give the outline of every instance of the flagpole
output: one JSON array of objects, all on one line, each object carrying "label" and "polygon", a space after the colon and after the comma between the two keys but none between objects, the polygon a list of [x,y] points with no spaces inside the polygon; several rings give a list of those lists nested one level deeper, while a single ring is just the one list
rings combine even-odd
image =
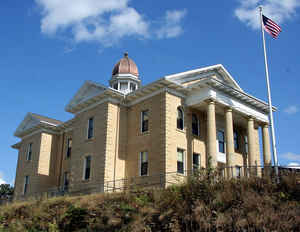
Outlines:
[{"label": "flagpole", "polygon": [[275,168],[275,173],[277,178],[278,176],[278,164],[277,153],[275,136],[274,123],[273,118],[273,114],[271,97],[271,93],[269,79],[268,63],[267,56],[265,40],[265,36],[263,26],[263,21],[262,6],[259,6],[260,13],[260,17],[262,34],[263,43],[264,53],[265,67],[266,79],[268,94],[269,112],[270,123],[272,140],[273,155],[273,159]]}]

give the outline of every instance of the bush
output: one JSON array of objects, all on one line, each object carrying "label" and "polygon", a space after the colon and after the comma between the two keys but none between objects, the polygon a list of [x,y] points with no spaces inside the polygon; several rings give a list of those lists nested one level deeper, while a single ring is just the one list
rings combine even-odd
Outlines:
[{"label": "bush", "polygon": [[300,188],[297,182],[297,177],[292,175],[287,178],[283,178],[279,184],[260,178],[222,180],[216,179],[216,175],[213,170],[209,172],[201,172],[190,178],[184,183],[180,185],[172,185],[165,189],[142,189],[134,188],[131,192],[93,195],[79,197],[57,198],[47,200],[22,203],[17,203],[0,208],[0,231],[49,231],[53,232],[62,231],[185,231],[297,231],[300,227]]}]

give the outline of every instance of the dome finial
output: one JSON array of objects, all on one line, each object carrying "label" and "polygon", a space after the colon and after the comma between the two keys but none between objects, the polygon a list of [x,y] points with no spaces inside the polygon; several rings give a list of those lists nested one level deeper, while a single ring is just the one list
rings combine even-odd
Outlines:
[{"label": "dome finial", "polygon": [[124,57],[128,57],[128,52],[125,52],[124,55]]}]

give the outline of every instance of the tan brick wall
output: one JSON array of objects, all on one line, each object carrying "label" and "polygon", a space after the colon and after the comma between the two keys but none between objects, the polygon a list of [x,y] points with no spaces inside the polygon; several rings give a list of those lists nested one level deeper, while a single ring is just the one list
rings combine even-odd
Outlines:
[{"label": "tan brick wall", "polygon": [[[51,135],[46,133],[38,134],[23,140],[19,153],[15,187],[16,185],[15,198],[22,196],[25,175],[31,176],[28,191],[28,196],[36,192],[42,192],[63,185],[63,178],[64,172],[69,172],[69,192],[74,193],[86,193],[104,191],[103,182],[139,176],[140,151],[148,151],[148,170],[150,176],[168,172],[177,172],[177,147],[185,150],[185,170],[192,170],[192,153],[200,153],[202,167],[206,167],[206,112],[191,108],[184,107],[184,99],[167,92],[163,92],[130,107],[126,107],[115,103],[103,103],[93,108],[76,115],[71,130],[61,135]],[[233,123],[240,137],[240,150],[234,153],[233,165],[244,166],[247,162],[244,157],[245,152],[243,138],[247,133],[247,129]],[[142,110],[149,110],[149,132],[141,133],[141,114]],[[89,180],[83,180],[84,159],[87,155],[91,155],[91,175]],[[200,124],[200,136],[192,135],[192,113],[197,114]],[[180,105],[184,109],[184,130],[177,129],[177,109]],[[94,135],[93,139],[87,139],[87,129],[89,117],[94,117]],[[26,151],[29,142],[33,142],[33,150],[32,161],[26,161]],[[217,128],[225,129],[225,116],[217,114],[216,118],[217,122]],[[259,136],[257,128],[255,132],[257,162],[260,166]],[[72,153],[70,158],[66,159],[67,145],[67,140],[72,137]]]},{"label": "tan brick wall", "polygon": [[[39,133],[23,140],[19,153],[18,163],[16,175],[14,199],[19,199],[24,198],[30,198],[37,195],[42,192],[45,192],[58,186],[56,180],[58,175],[56,167],[57,167],[57,151],[59,136],[57,135],[52,135],[45,133]],[[29,143],[32,143],[32,160],[27,162],[26,158],[27,150]],[[25,176],[29,176],[29,183],[26,194],[27,195],[23,196]]]},{"label": "tan brick wall", "polygon": [[[27,195],[29,195],[37,190],[37,186],[38,182],[37,173],[39,156],[40,146],[40,137],[41,139],[40,133],[34,135],[23,140],[21,146],[19,150],[18,158],[18,162],[16,174],[15,185],[14,198],[17,199],[21,198],[23,196],[24,186],[24,182],[25,176],[29,176],[29,185],[27,189]],[[31,162],[26,160],[28,146],[31,142],[32,144],[32,158]]]},{"label": "tan brick wall", "polygon": [[[103,103],[93,108],[76,115],[73,125],[72,156],[70,160],[70,180],[69,191],[75,193],[85,193],[99,191],[103,190],[105,163],[107,129],[108,103]],[[91,156],[91,172],[89,180],[83,180],[84,162],[86,156]],[[88,121],[92,116],[94,119],[94,137],[90,139],[87,139],[87,135]]]},{"label": "tan brick wall", "polygon": [[[126,168],[125,172],[127,178],[139,176],[140,169],[139,165],[140,161],[140,152],[144,151],[148,151],[148,171],[150,176],[165,172],[164,138],[164,132],[165,98],[165,93],[161,93],[139,103],[133,106],[129,107],[128,112],[128,146],[126,164]],[[149,131],[142,133],[141,130],[141,112],[144,110],[149,110]]]},{"label": "tan brick wall", "polygon": [[[61,139],[61,143],[60,150],[58,151],[60,154],[61,169],[59,177],[60,177],[59,182],[59,186],[62,188],[64,184],[64,173],[67,172],[69,173],[69,179],[71,175],[71,162],[73,154],[73,148],[74,144],[73,137],[73,130],[67,132],[63,133],[63,137]],[[69,138],[73,139],[72,140],[72,148],[71,155],[68,159],[67,154],[67,148],[68,144],[67,143]]]}]

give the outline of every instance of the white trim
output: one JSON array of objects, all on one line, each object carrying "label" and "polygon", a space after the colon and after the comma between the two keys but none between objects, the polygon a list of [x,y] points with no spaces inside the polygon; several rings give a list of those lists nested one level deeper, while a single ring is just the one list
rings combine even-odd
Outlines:
[{"label": "white trim", "polygon": [[55,134],[59,135],[57,134],[61,134],[58,132],[54,132],[50,130],[42,128],[43,129],[41,129],[34,131],[31,133],[22,137],[19,137],[23,140],[36,134],[41,133]]},{"label": "white trim", "polygon": [[111,102],[117,104],[121,103],[120,102],[120,101],[110,97],[107,97],[103,99],[91,105],[90,105],[75,113],[75,115],[77,115],[81,113],[91,109],[99,105],[107,102]]},{"label": "white trim", "polygon": [[[178,92],[179,91],[172,90],[168,88],[164,87],[166,88],[162,88],[155,91],[151,93],[137,99],[132,101],[125,106],[129,106],[129,107],[139,103],[152,97],[164,92],[167,92],[174,95],[182,98],[186,98],[186,95],[184,95]],[[139,90],[141,90],[140,88]],[[136,92],[135,90],[134,92]]]},{"label": "white trim", "polygon": [[[176,155],[176,173],[179,174],[186,176],[187,164],[187,154],[186,149],[185,149],[178,147],[177,146]],[[184,151],[183,152],[183,173],[179,173],[178,170],[177,161],[178,163],[178,150]]]},{"label": "white trim", "polygon": [[[107,90],[107,87],[101,85],[90,81],[85,81],[84,83],[76,93],[74,97],[70,100],[68,104],[66,105],[65,110],[68,112],[72,111],[72,108],[76,107],[77,105],[82,103],[92,98],[101,94]],[[86,91],[90,88],[95,88],[93,93],[87,94]]]},{"label": "white trim", "polygon": [[132,74],[117,74],[113,76],[112,75],[110,82],[115,80],[124,79],[128,79],[133,80],[138,82],[142,82],[141,81],[138,76],[136,76]]},{"label": "white trim", "polygon": [[201,90],[203,91],[199,91],[194,93],[187,97],[185,102],[186,106],[190,106],[197,105],[201,103],[207,99],[213,99],[217,102],[223,104],[221,105],[227,106],[247,116],[251,116],[261,121],[265,122],[269,122],[268,115],[268,113],[263,112],[256,109],[253,106],[232,97],[230,97],[218,90],[210,88],[205,88]]},{"label": "white trim", "polygon": [[[147,149],[146,151],[142,151],[139,153],[139,176],[149,176],[149,157]],[[146,153],[147,161],[147,165],[148,163],[147,168],[147,173],[146,175],[142,175],[141,173],[142,169],[141,171],[142,165],[142,153],[146,152],[144,153]]]},{"label": "white trim", "polygon": [[[226,137],[225,130],[222,128],[217,128],[216,131],[216,142],[217,150],[216,148],[217,154],[217,161],[220,162],[227,164],[226,163],[226,155],[227,157],[226,150]],[[218,132],[220,131],[224,133],[224,153],[220,152],[219,149],[219,145]]]},{"label": "white trim", "polygon": [[[212,72],[211,75],[215,75],[219,74],[220,75],[230,83],[231,81],[231,84],[241,91],[243,91],[241,88],[230,74],[221,63],[216,65],[210,66],[198,69],[188,71],[180,73],[169,75],[165,76],[165,78],[176,82],[177,83],[182,83],[187,79],[193,79],[193,76],[198,75],[197,76],[194,80],[200,79],[203,78],[203,74],[205,74],[208,72]],[[202,78],[198,76],[202,74]],[[192,78],[189,77],[191,77],[192,75]]]}]

